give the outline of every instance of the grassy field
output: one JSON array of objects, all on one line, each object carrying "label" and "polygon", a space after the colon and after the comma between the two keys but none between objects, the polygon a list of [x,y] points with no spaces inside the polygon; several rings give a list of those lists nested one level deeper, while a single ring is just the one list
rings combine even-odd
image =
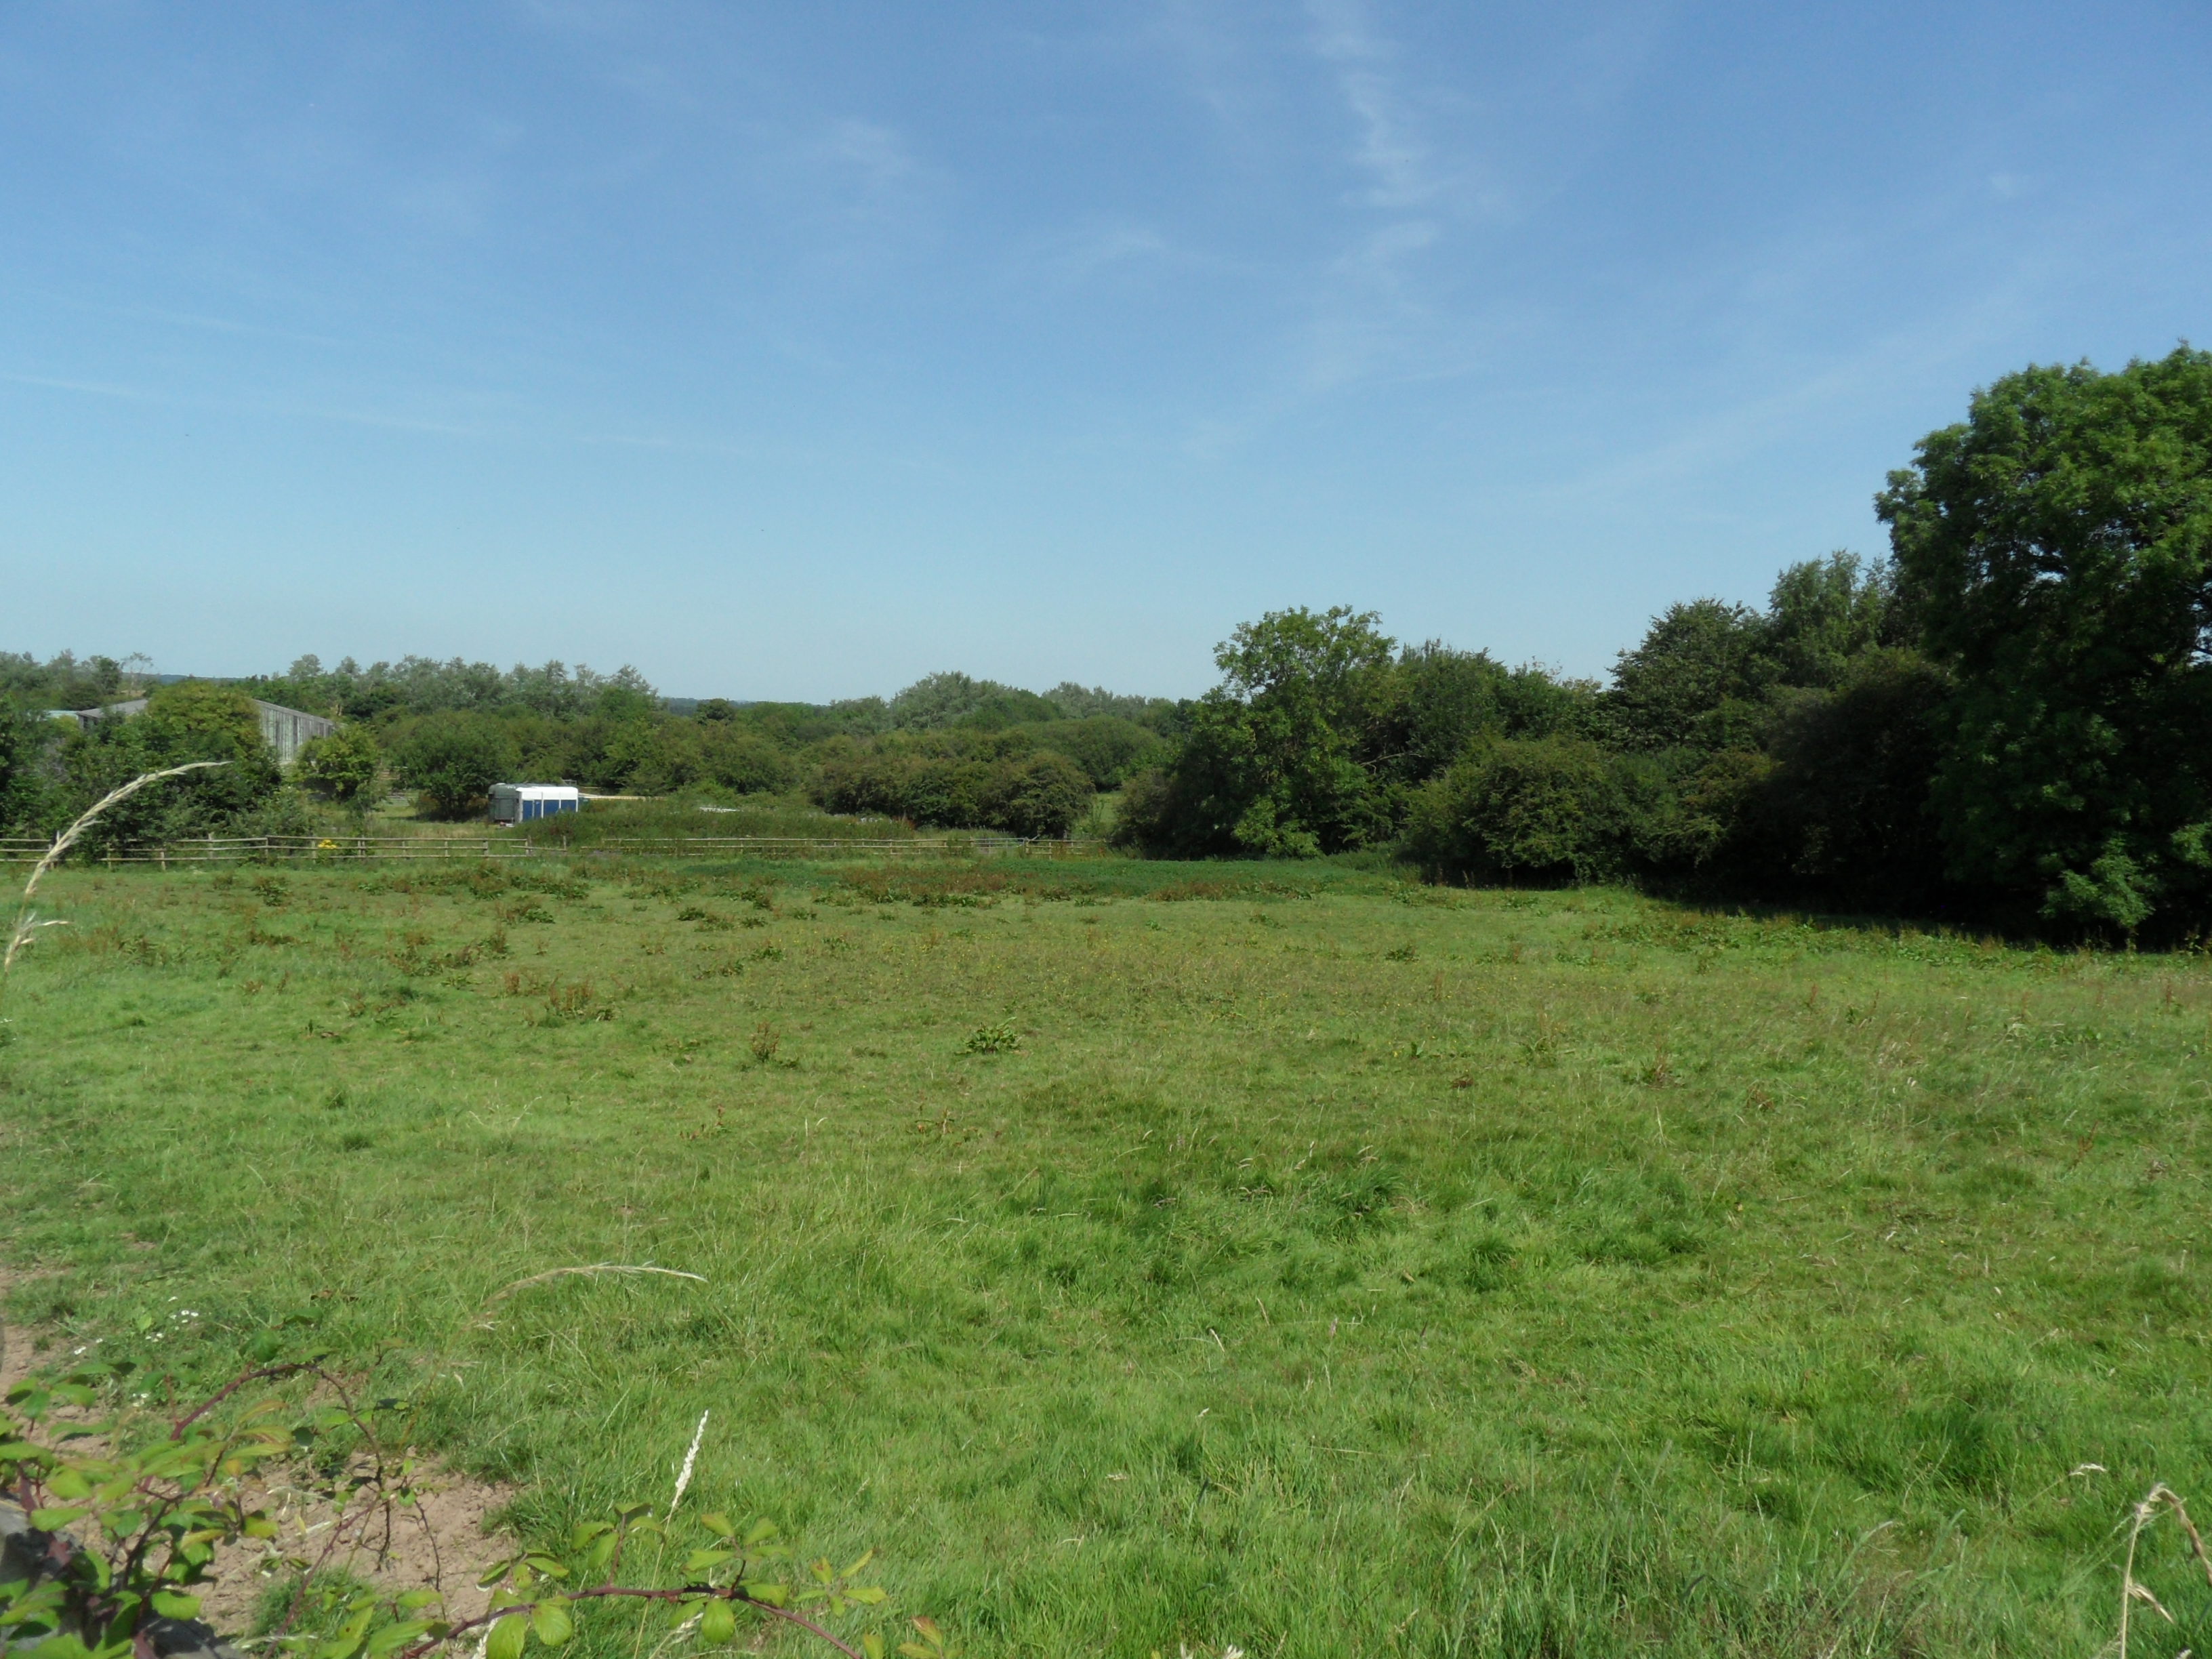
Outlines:
[{"label": "grassy field", "polygon": [[[42,896],[76,925],[47,934],[16,974],[0,1068],[14,1310],[192,1388],[275,1348],[324,1347],[423,1394],[431,1433],[454,1462],[523,1485],[518,1524],[547,1533],[610,1500],[662,1498],[702,1408],[714,1412],[694,1490],[840,1552],[875,1544],[898,1608],[938,1615],[964,1653],[1455,1654],[2094,1654],[2113,1633],[2124,1516],[2154,1480],[2212,1504],[2203,1275],[2212,974],[2199,958],[2056,955],[1933,936],[1693,912],[1615,891],[1442,893],[1350,865],[647,866],[589,858],[570,866],[61,875]],[[2142,1574],[2178,1623],[2142,1611],[2133,1652],[2206,1651],[2212,1596],[2165,1528],[2145,1536]],[[706,1279],[568,1278],[486,1303],[526,1274],[601,1261],[663,1264]]]}]

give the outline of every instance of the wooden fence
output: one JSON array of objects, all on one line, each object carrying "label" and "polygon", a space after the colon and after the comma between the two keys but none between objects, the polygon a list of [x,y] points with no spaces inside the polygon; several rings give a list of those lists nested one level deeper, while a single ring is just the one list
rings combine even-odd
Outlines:
[{"label": "wooden fence", "polygon": [[[1104,850],[1102,842],[991,836],[893,838],[777,837],[774,836],[603,837],[573,845],[567,841],[536,842],[510,834],[463,836],[287,836],[211,837],[73,852],[69,862],[110,866],[149,864],[165,868],[227,863],[333,863],[364,860],[434,860],[631,856],[691,858],[759,856],[805,859],[850,855],[871,858],[1006,856],[1059,858],[1096,856]],[[43,857],[52,844],[41,839],[0,837],[0,864],[29,864]]]}]

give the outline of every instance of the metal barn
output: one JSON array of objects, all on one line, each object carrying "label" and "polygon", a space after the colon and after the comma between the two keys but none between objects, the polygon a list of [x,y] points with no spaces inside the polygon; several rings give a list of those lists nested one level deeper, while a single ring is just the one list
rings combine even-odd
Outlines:
[{"label": "metal barn", "polygon": [[[252,698],[263,737],[280,765],[289,767],[296,761],[301,750],[307,741],[332,735],[337,729],[337,720]],[[145,712],[149,700],[143,696],[88,709],[49,712],[58,718],[67,714],[87,729],[104,720],[128,720]]]}]

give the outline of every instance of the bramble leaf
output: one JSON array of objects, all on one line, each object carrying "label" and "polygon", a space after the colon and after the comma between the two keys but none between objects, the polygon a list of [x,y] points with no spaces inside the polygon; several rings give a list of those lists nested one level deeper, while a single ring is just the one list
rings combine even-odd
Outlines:
[{"label": "bramble leaf", "polygon": [[485,1659],[520,1659],[528,1631],[528,1620],[519,1615],[501,1619],[493,1626],[485,1647]]},{"label": "bramble leaf", "polygon": [[575,1633],[568,1601],[556,1598],[539,1603],[532,1615],[532,1629],[540,1641],[549,1646],[557,1646],[568,1641]]},{"label": "bramble leaf", "polygon": [[403,1621],[387,1625],[375,1631],[366,1644],[366,1652],[370,1655],[380,1655],[406,1645],[441,1627],[428,1621]]},{"label": "bramble leaf", "polygon": [[737,1626],[734,1609],[728,1601],[718,1599],[708,1603],[701,1613],[700,1635],[702,1641],[710,1645],[725,1645],[734,1639]]},{"label": "bramble leaf", "polygon": [[509,1557],[491,1564],[483,1572],[477,1582],[478,1588],[488,1588],[495,1583],[516,1565],[519,1558]]}]

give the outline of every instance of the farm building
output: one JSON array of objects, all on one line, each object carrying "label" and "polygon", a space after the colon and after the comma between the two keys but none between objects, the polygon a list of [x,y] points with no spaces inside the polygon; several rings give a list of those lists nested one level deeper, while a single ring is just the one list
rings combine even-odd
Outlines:
[{"label": "farm building", "polygon": [[495,784],[489,791],[489,816],[493,822],[510,824],[580,810],[581,798],[580,790],[574,786]]},{"label": "farm building", "polygon": [[[307,741],[331,735],[337,729],[336,720],[255,699],[253,702],[263,737],[281,765],[292,765]],[[107,719],[128,719],[144,712],[149,699],[141,697],[87,709],[54,712],[74,717],[83,728]]]}]

